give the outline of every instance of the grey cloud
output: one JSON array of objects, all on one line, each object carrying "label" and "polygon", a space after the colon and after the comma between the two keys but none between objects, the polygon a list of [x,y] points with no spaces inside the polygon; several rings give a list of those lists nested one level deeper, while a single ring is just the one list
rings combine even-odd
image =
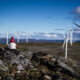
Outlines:
[{"label": "grey cloud", "polygon": [[79,6],[70,12],[72,13],[70,14],[73,14],[73,19],[75,20],[79,20],[80,22],[80,6]]}]

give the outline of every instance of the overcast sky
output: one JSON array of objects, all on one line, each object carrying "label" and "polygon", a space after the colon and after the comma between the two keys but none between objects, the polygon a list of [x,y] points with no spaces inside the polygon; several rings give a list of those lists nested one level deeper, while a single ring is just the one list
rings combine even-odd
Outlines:
[{"label": "overcast sky", "polygon": [[70,26],[71,24],[73,28],[74,26],[72,22],[78,22],[76,23],[80,24],[80,0],[0,0],[0,33],[9,32],[18,32],[16,31],[30,33],[38,32],[49,33],[53,32],[53,33],[57,31],[55,30],[53,29],[67,29],[70,23]]}]

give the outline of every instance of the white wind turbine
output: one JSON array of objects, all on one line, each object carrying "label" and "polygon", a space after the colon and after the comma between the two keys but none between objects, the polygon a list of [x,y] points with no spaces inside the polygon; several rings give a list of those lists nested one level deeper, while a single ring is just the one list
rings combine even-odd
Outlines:
[{"label": "white wind turbine", "polygon": [[64,39],[65,38],[62,48],[64,48],[65,45],[65,59],[67,59],[68,45],[69,38],[69,34],[68,32],[66,36],[63,32]]},{"label": "white wind turbine", "polygon": [[6,43],[8,46],[8,31],[6,34],[7,39],[6,37]]},{"label": "white wind turbine", "polygon": [[29,35],[27,33],[26,37],[26,41],[28,44],[29,40]]},{"label": "white wind turbine", "polygon": [[36,36],[36,33],[32,33],[28,34],[27,32],[26,37],[26,42],[29,43],[29,38],[32,38],[35,34]]},{"label": "white wind turbine", "polygon": [[19,32],[16,34],[13,35],[17,35],[17,43],[19,43],[20,33]]},{"label": "white wind turbine", "polygon": [[24,32],[21,34],[24,36],[26,36],[26,41],[28,44],[29,40],[29,35]]},{"label": "white wind turbine", "polygon": [[70,27],[70,42],[71,46],[73,42],[73,30],[71,26]]}]

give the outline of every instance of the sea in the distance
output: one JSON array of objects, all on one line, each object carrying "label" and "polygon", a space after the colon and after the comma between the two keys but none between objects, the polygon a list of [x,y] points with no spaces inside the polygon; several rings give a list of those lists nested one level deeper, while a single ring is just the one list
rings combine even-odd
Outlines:
[{"label": "sea in the distance", "polygon": [[7,43],[5,42],[0,42],[1,43]]}]

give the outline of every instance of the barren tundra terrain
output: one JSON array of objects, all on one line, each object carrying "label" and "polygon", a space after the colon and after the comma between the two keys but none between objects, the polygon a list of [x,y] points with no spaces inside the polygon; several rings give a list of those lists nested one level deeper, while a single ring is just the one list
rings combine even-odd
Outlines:
[{"label": "barren tundra terrain", "polygon": [[[75,43],[74,42],[72,47],[69,43],[68,46],[68,60],[64,59],[65,51],[65,47],[63,50],[62,45],[64,43],[21,43],[17,44],[17,49],[15,50],[8,50],[6,45],[4,44],[0,44],[0,66],[4,68],[0,68],[0,80],[15,80],[13,79],[18,80],[54,80],[52,79],[57,80],[79,80],[80,78],[80,48],[80,43],[78,42]],[[5,71],[6,71],[6,73],[2,72]]]}]

